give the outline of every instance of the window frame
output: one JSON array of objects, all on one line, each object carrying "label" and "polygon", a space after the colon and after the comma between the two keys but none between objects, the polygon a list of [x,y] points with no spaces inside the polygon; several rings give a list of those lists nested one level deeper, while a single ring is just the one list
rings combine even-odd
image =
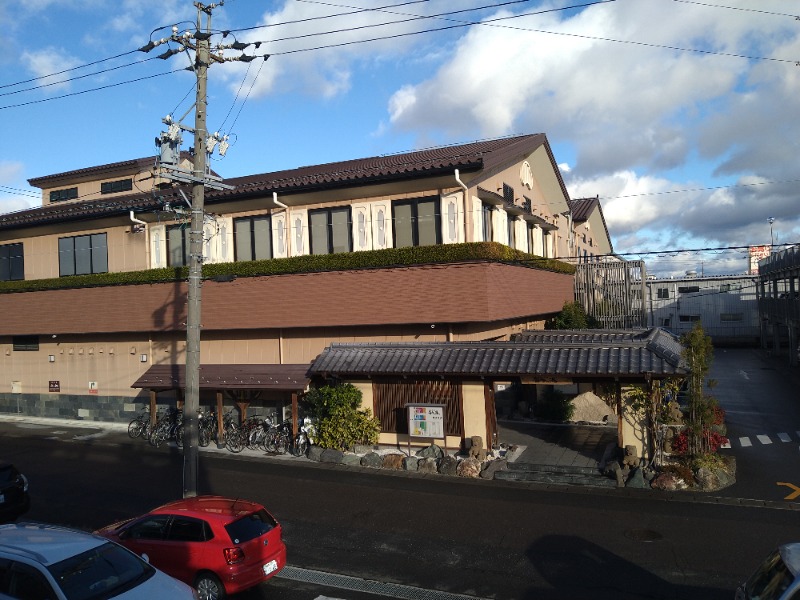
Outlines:
[{"label": "window frame", "polygon": [[[0,245],[0,281],[13,281],[24,280],[24,247],[22,242],[6,244]],[[8,261],[6,270],[2,261]]]},{"label": "window frame", "polygon": [[132,191],[133,187],[133,182],[132,178],[127,178],[118,180],[102,182],[101,185],[101,189],[100,193],[104,195],[129,191]]},{"label": "window frame", "polygon": [[[272,234],[272,219],[270,214],[263,215],[254,215],[234,218],[233,222],[234,236],[234,261],[239,262],[261,260],[268,260],[274,258]],[[258,240],[255,234],[256,230],[254,225],[258,222],[265,222],[267,227],[268,237],[268,241],[266,249],[268,257],[264,258],[258,258],[258,249],[265,250],[257,245]],[[248,245],[251,258],[241,258],[239,255],[240,240],[239,239],[240,233],[239,226],[247,224]]]},{"label": "window frame", "polygon": [[[336,249],[334,230],[334,214],[346,213],[346,220],[345,225],[347,241],[346,245],[347,249],[343,252],[353,252],[352,217],[352,211],[350,206],[339,206],[337,207],[331,207],[308,210],[309,244],[309,254],[315,255],[334,254]],[[316,248],[314,243],[315,237],[312,231],[312,218],[319,215],[325,215],[326,219],[326,245],[325,252],[319,252],[320,248]]]},{"label": "window frame", "polygon": [[[167,267],[183,267],[189,265],[190,237],[190,230],[191,228],[189,224],[174,224],[166,227],[167,263]],[[175,264],[173,257],[171,232],[181,229],[181,236],[182,264]]]},{"label": "window frame", "polygon": [[[391,202],[392,216],[393,242],[395,248],[404,247],[420,247],[420,212],[419,210],[420,204],[426,204],[431,203],[433,207],[433,213],[434,241],[432,245],[439,245],[443,244],[442,231],[441,198],[438,196],[426,196],[399,200],[395,200]],[[396,207],[409,206],[410,210],[410,222],[411,246],[398,246],[398,233],[396,211]]]},{"label": "window frame", "polygon": [[[104,273],[108,273],[108,251],[107,232],[97,233],[58,238],[58,251],[59,277]],[[64,272],[68,255],[71,255],[70,272]],[[88,258],[88,272],[81,267],[82,259]],[[78,243],[88,239],[89,247],[81,247]],[[96,240],[102,239],[102,243],[96,246]],[[69,248],[65,247],[69,243]]]},{"label": "window frame", "polygon": [[50,203],[67,201],[79,198],[78,197],[78,187],[71,187],[69,188],[65,188],[54,190],[49,190],[49,201]]}]

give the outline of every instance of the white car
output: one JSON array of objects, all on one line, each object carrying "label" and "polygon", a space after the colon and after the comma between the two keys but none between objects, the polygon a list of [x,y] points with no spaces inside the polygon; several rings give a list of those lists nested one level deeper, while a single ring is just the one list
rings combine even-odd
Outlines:
[{"label": "white car", "polygon": [[795,600],[800,598],[800,543],[788,543],[780,546],[768,555],[747,581],[736,590],[735,600]]},{"label": "white car", "polygon": [[168,598],[178,600],[197,600],[196,592],[186,585],[164,574],[133,553],[119,545],[104,538],[88,533],[51,525],[35,523],[13,523],[0,526],[0,598],[11,598],[23,600],[103,600],[112,598],[120,600],[152,600],[156,598]]}]

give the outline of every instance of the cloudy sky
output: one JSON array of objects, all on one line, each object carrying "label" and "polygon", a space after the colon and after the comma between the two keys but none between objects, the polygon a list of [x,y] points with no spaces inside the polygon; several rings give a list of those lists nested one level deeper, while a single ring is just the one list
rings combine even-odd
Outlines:
[{"label": "cloudy sky", "polygon": [[[800,29],[791,8],[800,13],[800,3],[783,0],[615,0],[594,2],[465,0],[227,0],[213,11],[212,30],[230,32],[211,41],[256,43],[243,52],[256,60],[215,64],[209,70],[208,128],[229,134],[231,145],[225,157],[215,155],[214,170],[229,177],[524,133],[546,133],[572,198],[600,196],[615,251],[628,259],[646,259],[648,273],[668,277],[691,269],[706,274],[745,273],[748,267],[744,245],[800,243],[798,144],[800,137]],[[4,138],[0,151],[0,213],[38,205],[38,191],[29,187],[28,178],[156,154],[154,139],[164,128],[164,115],[193,119],[194,80],[186,53],[159,60],[158,55],[176,44],[164,44],[147,53],[136,50],[149,41],[167,37],[176,23],[181,32],[196,25],[196,10],[190,0],[29,0],[0,3],[0,122]],[[242,53],[226,49],[227,58]]]}]

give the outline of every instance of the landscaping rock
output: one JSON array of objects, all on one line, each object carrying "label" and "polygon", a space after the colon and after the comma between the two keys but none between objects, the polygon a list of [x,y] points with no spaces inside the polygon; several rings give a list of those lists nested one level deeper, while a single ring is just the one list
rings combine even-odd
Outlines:
[{"label": "landscaping rock", "polygon": [[505,470],[507,467],[507,460],[503,459],[496,459],[491,461],[490,461],[484,465],[480,473],[480,478],[487,479],[494,479],[495,473],[499,471]]},{"label": "landscaping rock", "polygon": [[695,479],[699,488],[704,491],[713,491],[719,489],[720,483],[719,479],[713,470],[704,467],[700,467],[695,474]]},{"label": "landscaping rock", "polygon": [[318,446],[311,445],[307,455],[308,459],[318,462],[320,462],[324,449]]},{"label": "landscaping rock", "polygon": [[344,453],[342,463],[343,464],[351,466],[360,466],[361,462],[361,456],[353,453],[347,452],[349,453]]},{"label": "landscaping rock", "polygon": [[444,452],[441,447],[434,444],[433,444],[416,452],[416,455],[422,458],[429,458],[440,459],[444,456]]},{"label": "landscaping rock", "polygon": [[360,455],[364,455],[374,450],[373,446],[361,444],[355,444],[353,448],[353,453]]},{"label": "landscaping rock", "polygon": [[689,486],[684,480],[671,473],[661,473],[652,482],[651,487],[657,489],[664,491],[674,491],[684,489]]},{"label": "landscaping rock", "polygon": [[648,489],[650,486],[648,482],[645,479],[642,469],[637,467],[632,470],[625,484],[625,487],[636,489]]},{"label": "landscaping rock", "polygon": [[403,463],[404,455],[400,454],[387,454],[383,456],[382,463],[382,468],[386,469],[401,470],[403,469]]},{"label": "landscaping rock", "polygon": [[418,465],[418,472],[422,473],[437,474],[437,460],[432,457],[427,457],[419,460]]},{"label": "landscaping rock", "polygon": [[468,458],[457,463],[456,474],[461,477],[476,478],[480,477],[481,467],[481,462],[475,458]]},{"label": "landscaping rock", "polygon": [[421,459],[417,457],[412,457],[406,456],[403,460],[403,466],[405,470],[410,471],[419,471],[419,463]]},{"label": "landscaping rock", "polygon": [[383,464],[383,457],[379,454],[375,452],[369,452],[361,458],[360,464],[365,467],[374,468],[381,468]]},{"label": "landscaping rock", "polygon": [[320,457],[320,462],[325,463],[338,464],[342,464],[344,452],[337,450],[328,448],[323,451]]},{"label": "landscaping rock", "polygon": [[448,455],[441,458],[438,462],[438,472],[443,475],[448,475],[455,476],[457,468],[458,460],[452,456]]}]

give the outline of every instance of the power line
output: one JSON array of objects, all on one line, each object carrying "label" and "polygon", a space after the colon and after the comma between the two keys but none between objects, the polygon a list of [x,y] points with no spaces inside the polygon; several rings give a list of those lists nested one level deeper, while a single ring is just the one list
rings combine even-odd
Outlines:
[{"label": "power line", "polygon": [[726,186],[717,186],[698,188],[692,188],[676,190],[671,190],[648,192],[615,196],[603,196],[599,199],[608,200],[646,196],[647,196],[706,191],[710,191],[743,187],[747,187],[788,183],[795,183],[800,182],[800,179],[786,180],[768,181],[749,183],[734,184]]},{"label": "power line", "polygon": [[675,2],[690,4],[707,7],[752,12],[776,16],[789,17],[797,19],[800,18],[796,14],[781,13],[756,9],[723,5],[712,4],[690,0],[672,0]]}]

